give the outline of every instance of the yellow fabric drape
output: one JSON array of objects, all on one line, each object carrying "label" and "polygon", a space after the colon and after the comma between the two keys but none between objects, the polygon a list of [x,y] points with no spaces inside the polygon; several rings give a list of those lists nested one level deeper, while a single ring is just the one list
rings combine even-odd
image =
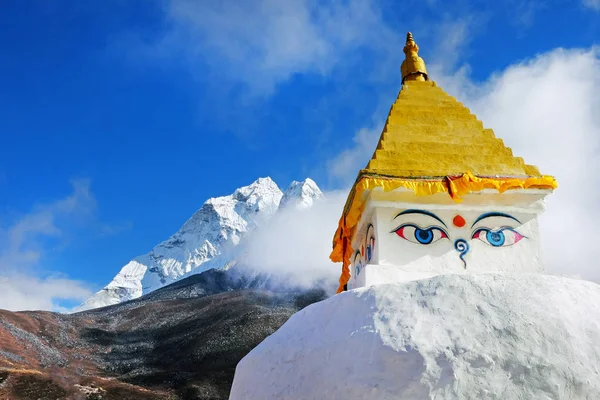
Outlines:
[{"label": "yellow fabric drape", "polygon": [[350,278],[350,272],[349,267],[352,254],[351,240],[364,208],[362,192],[380,187],[387,192],[402,187],[413,190],[416,195],[432,195],[438,193],[447,192],[456,203],[462,202],[461,197],[471,192],[476,192],[485,189],[496,189],[500,193],[510,189],[526,188],[549,189],[554,189],[558,186],[555,178],[548,176],[543,176],[520,178],[480,177],[467,172],[459,176],[427,179],[413,179],[386,177],[378,175],[360,174],[351,191],[334,237],[333,248],[330,258],[333,262],[342,262],[342,272],[339,282],[338,293],[342,291]]}]

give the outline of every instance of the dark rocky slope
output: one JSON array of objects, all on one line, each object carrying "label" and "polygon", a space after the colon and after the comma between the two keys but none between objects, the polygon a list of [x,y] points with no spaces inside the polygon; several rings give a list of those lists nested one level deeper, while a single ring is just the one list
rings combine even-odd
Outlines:
[{"label": "dark rocky slope", "polygon": [[200,399],[227,399],[237,362],[267,336],[274,332],[294,313],[307,305],[326,298],[324,290],[274,292],[266,289],[265,280],[234,277],[220,271],[209,271],[190,277],[130,302],[70,315],[42,312],[17,312],[0,311],[0,399]]}]

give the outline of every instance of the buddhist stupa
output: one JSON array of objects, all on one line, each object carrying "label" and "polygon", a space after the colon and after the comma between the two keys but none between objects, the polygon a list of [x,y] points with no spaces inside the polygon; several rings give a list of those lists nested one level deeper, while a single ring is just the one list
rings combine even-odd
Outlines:
[{"label": "buddhist stupa", "polygon": [[536,272],[542,270],[537,217],[544,210],[544,198],[558,186],[554,177],[541,174],[539,170],[518,157],[466,107],[441,89],[428,76],[424,60],[418,56],[419,48],[409,31],[404,49],[406,57],[401,66],[402,86],[398,96],[391,108],[377,146],[365,169],[360,170],[347,199],[333,242],[332,261],[343,263],[338,291],[377,284],[406,281],[450,273],[491,272]]}]

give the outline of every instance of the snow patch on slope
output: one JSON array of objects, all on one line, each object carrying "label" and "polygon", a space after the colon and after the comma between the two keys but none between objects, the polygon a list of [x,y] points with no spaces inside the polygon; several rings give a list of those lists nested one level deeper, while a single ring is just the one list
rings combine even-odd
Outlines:
[{"label": "snow patch on slope", "polygon": [[483,274],[479,275],[446,275],[410,283],[381,285],[345,292],[302,310],[242,359],[236,369],[230,400],[341,399],[591,399],[600,399],[600,286],[594,283],[544,275]]}]

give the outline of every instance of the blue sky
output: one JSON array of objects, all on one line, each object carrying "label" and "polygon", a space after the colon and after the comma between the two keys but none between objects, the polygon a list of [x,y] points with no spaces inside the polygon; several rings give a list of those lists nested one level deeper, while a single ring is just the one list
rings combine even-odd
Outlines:
[{"label": "blue sky", "polygon": [[[371,152],[382,123],[400,85],[399,68],[406,31],[412,31],[434,80],[440,80],[454,95],[486,113],[485,104],[497,104],[483,92],[493,87],[519,65],[531,72],[577,58],[557,50],[589,52],[579,65],[587,72],[598,58],[597,47],[600,43],[600,4],[599,0],[567,1],[436,1],[346,0],[322,2],[307,0],[284,2],[275,0],[206,2],[181,0],[141,1],[29,1],[4,3],[0,21],[0,39],[2,88],[0,97],[0,275],[23,274],[42,284],[48,281],[65,283],[72,290],[96,289],[107,283],[130,258],[144,253],[176,231],[208,197],[224,195],[263,176],[271,176],[284,190],[291,180],[310,176],[325,190],[345,188]],[[500,125],[507,115],[488,115]],[[562,83],[548,80],[548,88]]]}]

